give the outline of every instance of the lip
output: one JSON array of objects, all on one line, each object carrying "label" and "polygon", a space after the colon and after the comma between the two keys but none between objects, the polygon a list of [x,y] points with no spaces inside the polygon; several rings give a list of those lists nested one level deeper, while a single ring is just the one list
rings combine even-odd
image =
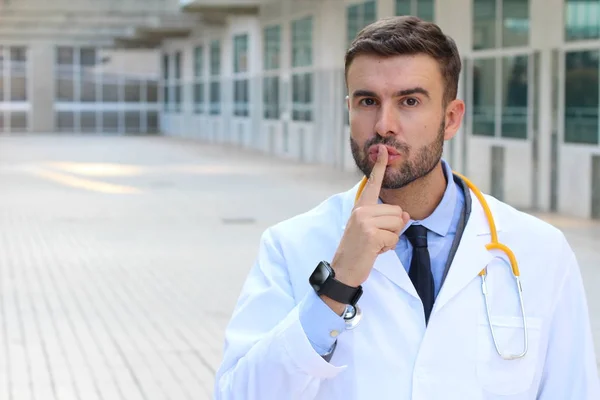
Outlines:
[{"label": "lip", "polygon": [[[385,145],[386,148],[389,156],[397,156],[401,154],[395,149],[395,148]],[[369,154],[377,155],[378,151],[378,145],[374,145],[369,148]]]}]

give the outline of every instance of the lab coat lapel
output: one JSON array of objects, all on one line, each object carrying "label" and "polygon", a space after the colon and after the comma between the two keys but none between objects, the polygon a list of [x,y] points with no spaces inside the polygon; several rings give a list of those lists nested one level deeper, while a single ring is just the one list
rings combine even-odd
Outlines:
[{"label": "lab coat lapel", "polygon": [[[479,279],[478,274],[495,256],[495,254],[487,250],[485,246],[492,241],[489,226],[483,208],[474,193],[471,190],[472,206],[472,210],[447,276],[438,295],[433,308],[433,313],[437,312],[455,296],[475,279]],[[500,221],[495,219],[497,231],[501,232]],[[492,207],[492,215],[497,216]]]},{"label": "lab coat lapel", "polygon": [[[394,250],[390,250],[378,256],[375,261],[373,269],[385,276],[389,280],[409,294],[418,299],[419,297],[406,271]],[[343,204],[342,222],[340,240],[352,211],[359,184],[358,184],[347,192],[344,197]]]}]

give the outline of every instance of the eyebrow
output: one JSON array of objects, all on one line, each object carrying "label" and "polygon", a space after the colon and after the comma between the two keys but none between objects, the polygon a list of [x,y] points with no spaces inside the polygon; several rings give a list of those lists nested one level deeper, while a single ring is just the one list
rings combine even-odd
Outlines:
[{"label": "eyebrow", "polygon": [[[400,97],[418,93],[430,98],[429,92],[425,89],[421,87],[412,88],[401,90],[394,93],[394,97]],[[353,98],[362,97],[378,97],[376,93],[368,90],[359,89],[353,92]]]}]

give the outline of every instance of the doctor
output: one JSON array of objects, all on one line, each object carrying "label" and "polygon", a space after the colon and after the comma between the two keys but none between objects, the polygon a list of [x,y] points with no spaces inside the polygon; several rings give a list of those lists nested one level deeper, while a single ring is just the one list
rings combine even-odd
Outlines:
[{"label": "doctor", "polygon": [[[461,62],[455,43],[435,25],[412,17],[384,18],[362,30],[345,55],[351,132],[351,149],[358,168],[369,178],[346,192],[332,196],[313,209],[268,228],[261,237],[258,257],[245,283],[227,330],[223,361],[216,375],[215,398],[221,400],[353,399],[358,400],[475,400],[482,399],[599,400],[600,388],[585,295],[576,259],[562,232],[489,196],[483,196],[442,159],[443,143],[457,134],[466,106],[456,98]],[[485,216],[488,206],[493,223]]]}]

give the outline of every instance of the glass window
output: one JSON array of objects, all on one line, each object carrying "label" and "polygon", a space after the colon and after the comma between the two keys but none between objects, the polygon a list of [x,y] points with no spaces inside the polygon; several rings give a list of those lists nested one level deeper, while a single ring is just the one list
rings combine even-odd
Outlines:
[{"label": "glass window", "polygon": [[109,132],[119,132],[119,113],[115,111],[104,111],[102,114],[102,126],[104,131]]},{"label": "glass window", "polygon": [[303,67],[312,65],[312,17],[307,17],[292,22],[292,67]]},{"label": "glass window", "polygon": [[366,26],[372,23],[376,20],[376,1],[368,1],[364,3],[353,5],[347,7],[347,45],[348,47],[360,31]]},{"label": "glass window", "polygon": [[530,0],[473,0],[473,49],[475,50],[521,46],[527,46],[529,42],[530,24],[529,8],[530,4]]},{"label": "glass window", "polygon": [[408,15],[413,15],[412,6],[412,0],[396,0],[395,7],[395,13],[397,16]]},{"label": "glass window", "polygon": [[[0,102],[4,101],[4,75],[5,77],[4,71],[5,67],[4,56],[4,49],[1,45],[0,48]],[[0,124],[0,129],[1,131],[2,127]],[[2,113],[0,110],[0,115],[2,115]]]},{"label": "glass window", "polygon": [[216,40],[211,42],[210,49],[210,76],[216,76],[220,75],[220,41]]},{"label": "glass window", "polygon": [[10,101],[27,101],[27,77],[20,74],[13,74],[10,79],[11,83],[10,92]]},{"label": "glass window", "polygon": [[146,128],[147,132],[157,132],[159,128],[158,117],[158,113],[154,111],[148,111],[146,116],[147,118],[146,125],[147,123]]},{"label": "glass window", "polygon": [[169,56],[168,54],[164,54],[163,57],[162,67],[163,71],[163,77],[164,81],[168,81],[169,79]]},{"label": "glass window", "polygon": [[272,76],[263,78],[263,93],[264,115],[264,119],[279,119],[279,76]]},{"label": "glass window", "polygon": [[80,92],[81,102],[95,102],[97,93],[96,94],[96,89],[97,85],[96,84],[95,78],[92,74],[92,76],[82,76],[81,81]]},{"label": "glass window", "polygon": [[352,41],[353,41],[359,30],[360,5],[351,5],[347,7],[346,19],[347,17],[347,45],[349,46]]},{"label": "glass window", "polygon": [[179,83],[174,85],[174,105],[173,110],[176,112],[181,112],[182,106],[182,84]]},{"label": "glass window", "polygon": [[529,0],[503,0],[502,5],[503,27],[502,36],[502,47],[523,46],[527,46],[529,42]]},{"label": "glass window", "polygon": [[147,102],[150,103],[158,103],[158,83],[154,80],[149,80],[146,82],[147,86]]},{"label": "glass window", "polygon": [[141,129],[141,113],[138,111],[126,111],[124,117],[125,127],[125,131],[131,133],[139,133]]},{"label": "glass window", "polygon": [[196,46],[194,50],[194,77],[199,78],[203,77],[204,65],[204,60],[203,47],[201,46]]},{"label": "glass window", "polygon": [[220,114],[220,82],[216,81],[210,82],[210,109],[209,111],[211,115],[216,115]]},{"label": "glass window", "polygon": [[10,50],[10,56],[11,62],[19,63],[21,62],[25,62],[26,60],[26,48],[24,47],[11,47]]},{"label": "glass window", "polygon": [[600,38],[600,1],[596,0],[565,0],[564,21],[565,19],[565,40],[569,41]]},{"label": "glass window", "polygon": [[566,53],[565,63],[565,113],[564,140],[568,143],[575,143],[598,144],[598,123],[599,101],[598,79],[599,75],[599,51],[579,51]]},{"label": "glass window", "polygon": [[417,7],[417,11],[416,15],[420,18],[427,21],[434,21],[434,0],[418,0],[416,3]]},{"label": "glass window", "polygon": [[62,46],[57,48],[57,64],[62,65],[70,65],[68,66],[74,65],[74,48],[70,47],[62,47]]},{"label": "glass window", "polygon": [[13,132],[26,132],[28,123],[28,116],[27,112],[14,111],[10,113],[9,121],[10,125],[10,130]]},{"label": "glass window", "polygon": [[105,77],[102,86],[102,102],[119,102],[119,88],[116,77]]},{"label": "glass window", "polygon": [[248,34],[240,35],[234,37],[234,73],[242,73],[248,71]]},{"label": "glass window", "polygon": [[234,81],[234,115],[239,116],[249,116],[249,79],[243,79]]},{"label": "glass window", "polygon": [[194,92],[194,112],[197,113],[203,113],[204,111],[204,101],[205,96],[204,94],[205,90],[205,86],[203,82],[196,82],[194,85],[193,94]]},{"label": "glass window", "polygon": [[55,116],[56,120],[56,126],[58,132],[73,132],[75,126],[74,117],[74,113],[70,111],[58,111]]},{"label": "glass window", "polygon": [[83,66],[94,66],[96,63],[96,49],[92,48],[82,48],[80,51],[80,65]]},{"label": "glass window", "polygon": [[434,9],[435,5],[434,0],[396,0],[395,5],[395,15],[401,16],[402,15],[412,15],[417,16],[422,19],[428,21],[434,21],[434,15],[435,17]]},{"label": "glass window", "polygon": [[374,0],[370,1],[368,1],[363,4],[363,25],[365,26],[370,24],[376,21],[377,17],[377,9],[376,4],[378,3]]},{"label": "glass window", "polygon": [[502,123],[501,136],[511,138],[527,138],[528,96],[528,56],[522,55],[523,56],[505,57],[503,60],[503,91],[502,114],[501,119]]},{"label": "glass window", "polygon": [[62,102],[74,102],[74,86],[73,77],[61,76],[56,80],[56,97],[57,101]]},{"label": "glass window", "polygon": [[495,136],[495,99],[496,93],[495,89],[496,63],[495,59],[476,59],[473,64],[473,91],[472,95],[473,105],[473,135]]},{"label": "glass window", "polygon": [[97,128],[96,117],[96,113],[93,111],[84,111],[80,113],[80,130],[83,132],[95,132]]},{"label": "glass window", "polygon": [[281,26],[273,26],[265,28],[264,33],[264,70],[272,70],[279,69],[280,65],[281,32]]},{"label": "glass window", "polygon": [[312,73],[305,73],[303,74],[294,74],[292,77],[292,100],[293,104],[292,119],[295,121],[312,121]]},{"label": "glass window", "polygon": [[142,88],[141,81],[137,79],[126,79],[124,89],[124,98],[125,102],[132,102],[137,103],[141,102],[141,92]]},{"label": "glass window", "polygon": [[175,64],[174,68],[175,72],[175,78],[176,80],[180,80],[182,76],[182,55],[181,51],[177,51],[176,53],[175,51],[175,61],[174,59]]},{"label": "glass window", "polygon": [[473,30],[473,46],[474,50],[487,49],[496,47],[496,27],[497,9],[496,0],[473,0]]},{"label": "glass window", "polygon": [[169,85],[165,85],[162,87],[163,97],[163,110],[164,112],[168,112],[170,111],[169,104],[171,96],[170,95]]}]

